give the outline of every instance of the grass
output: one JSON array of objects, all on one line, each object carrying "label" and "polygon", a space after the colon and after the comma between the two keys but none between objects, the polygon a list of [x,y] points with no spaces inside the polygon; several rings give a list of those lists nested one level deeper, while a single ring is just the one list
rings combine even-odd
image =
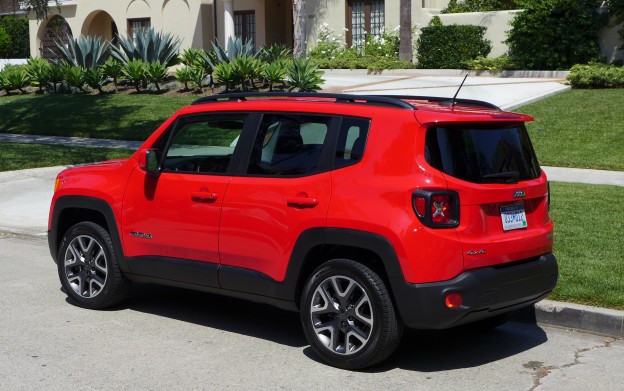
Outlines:
[{"label": "grass", "polygon": [[602,89],[600,90],[572,90],[520,108],[516,111],[532,115],[537,121],[528,125],[529,133],[541,164],[551,166],[603,169],[624,171],[624,89]]},{"label": "grass", "polygon": [[0,171],[8,171],[29,168],[44,167],[64,165],[71,165],[129,157],[133,151],[122,149],[76,147],[52,145],[28,144],[0,142]]},{"label": "grass", "polygon": [[75,95],[31,95],[0,96],[0,133],[48,135],[143,141],[163,122],[178,109],[198,98],[194,96],[174,96],[139,94]]},{"label": "grass", "polygon": [[624,187],[552,182],[551,187],[551,214],[555,222],[555,252],[559,265],[560,279],[557,287],[550,298],[555,300],[572,302],[624,310],[624,241],[621,236],[624,231],[624,209],[621,204],[624,197]]}]

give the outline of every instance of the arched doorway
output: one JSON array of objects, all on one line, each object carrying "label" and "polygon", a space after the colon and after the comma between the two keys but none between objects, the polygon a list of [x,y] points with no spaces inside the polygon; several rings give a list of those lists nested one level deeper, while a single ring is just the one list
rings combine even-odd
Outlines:
[{"label": "arched doorway", "polygon": [[83,24],[81,33],[85,36],[96,36],[100,37],[104,40],[116,44],[118,33],[117,25],[111,16],[105,11],[99,10],[91,13],[85,20]]},{"label": "arched doorway", "polygon": [[69,46],[69,37],[73,36],[71,29],[65,19],[59,15],[55,15],[48,20],[44,28],[40,30],[39,38],[40,44],[39,51],[42,58],[50,60],[51,59],[56,59],[60,54],[55,42],[59,42],[66,46]]}]

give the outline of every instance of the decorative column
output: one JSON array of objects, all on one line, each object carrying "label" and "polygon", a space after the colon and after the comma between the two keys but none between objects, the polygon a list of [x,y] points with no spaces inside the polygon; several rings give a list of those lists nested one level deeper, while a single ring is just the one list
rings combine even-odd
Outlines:
[{"label": "decorative column", "polygon": [[233,4],[234,0],[223,0],[224,6],[224,47],[227,51],[227,45],[230,38],[235,39],[234,11]]}]

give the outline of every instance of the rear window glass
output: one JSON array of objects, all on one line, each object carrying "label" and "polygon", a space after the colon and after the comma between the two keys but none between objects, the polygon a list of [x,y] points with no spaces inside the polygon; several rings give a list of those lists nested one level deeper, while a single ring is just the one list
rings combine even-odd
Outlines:
[{"label": "rear window glass", "polygon": [[537,179],[541,174],[541,170],[524,124],[506,126],[459,126],[435,127],[428,129],[426,137],[426,160],[433,167],[451,176],[474,183],[511,183],[524,180]]}]

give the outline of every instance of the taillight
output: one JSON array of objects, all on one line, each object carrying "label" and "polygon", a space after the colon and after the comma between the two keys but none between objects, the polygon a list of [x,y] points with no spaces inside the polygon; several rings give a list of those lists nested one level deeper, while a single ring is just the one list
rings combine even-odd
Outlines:
[{"label": "taillight", "polygon": [[425,225],[432,228],[451,228],[459,226],[459,195],[453,191],[442,191],[416,190],[413,194],[412,202],[415,213],[421,222]]}]

